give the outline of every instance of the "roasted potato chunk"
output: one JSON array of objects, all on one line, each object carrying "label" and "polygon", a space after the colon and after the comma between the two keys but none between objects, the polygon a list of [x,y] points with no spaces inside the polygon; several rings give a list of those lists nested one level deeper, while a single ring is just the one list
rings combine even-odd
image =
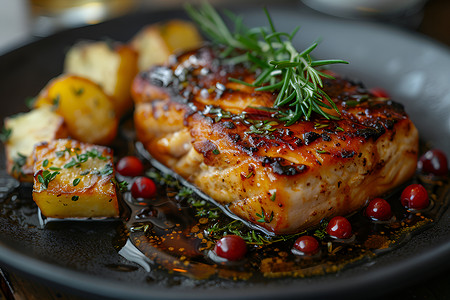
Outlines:
[{"label": "roasted potato chunk", "polygon": [[67,127],[65,126],[63,117],[53,111],[50,106],[45,106],[26,113],[19,114],[5,119],[4,127],[10,133],[5,143],[7,171],[12,176],[20,181],[29,182],[33,182],[33,160],[31,156],[35,145],[41,142],[48,142],[56,139],[68,137]]},{"label": "roasted potato chunk", "polygon": [[65,60],[64,73],[76,75],[90,79],[100,85],[106,93],[113,99],[116,115],[119,117],[132,108],[132,101],[130,93],[130,88],[132,81],[137,73],[137,65],[138,53],[129,46],[118,43],[110,43],[102,41],[84,41],[76,44],[68,51]]},{"label": "roasted potato chunk", "polygon": [[154,65],[165,63],[170,56],[176,52],[194,49],[200,46],[203,40],[196,27],[190,22],[182,20],[172,20],[165,23],[158,23],[144,27],[130,42],[133,48],[136,49],[139,54],[138,67],[140,71],[146,70]]},{"label": "roasted potato chunk", "polygon": [[115,217],[119,216],[119,208],[116,185],[114,182],[113,153],[110,148],[80,142],[68,139],[61,139],[35,146],[34,157],[35,155],[34,174],[33,199],[40,209],[43,215],[49,218],[86,218]]},{"label": "roasted potato chunk", "polygon": [[86,78],[70,75],[63,75],[52,80],[48,84],[41,92],[35,102],[36,107],[50,105],[54,107],[55,111],[63,117],[71,137],[80,141],[89,143],[106,145],[112,142],[115,137],[117,132],[118,122],[112,100],[102,89],[99,85]]}]

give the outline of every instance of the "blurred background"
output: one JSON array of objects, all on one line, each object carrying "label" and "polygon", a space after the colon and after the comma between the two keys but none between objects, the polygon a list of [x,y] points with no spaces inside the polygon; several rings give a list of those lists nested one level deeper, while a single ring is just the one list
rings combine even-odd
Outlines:
[{"label": "blurred background", "polygon": [[[0,0],[0,54],[6,52],[34,39],[46,36],[63,29],[97,23],[112,18],[138,10],[154,10],[168,8],[176,6],[181,6],[184,1],[180,0],[167,0],[163,1],[149,0]],[[321,12],[347,18],[359,18],[378,22],[391,23],[395,26],[403,26],[425,34],[450,46],[450,1],[446,0],[313,0],[279,0],[276,2],[298,3],[299,9],[310,9],[312,13]],[[209,2],[229,4],[234,1],[213,0]],[[261,3],[263,1],[245,0],[249,2]]]}]

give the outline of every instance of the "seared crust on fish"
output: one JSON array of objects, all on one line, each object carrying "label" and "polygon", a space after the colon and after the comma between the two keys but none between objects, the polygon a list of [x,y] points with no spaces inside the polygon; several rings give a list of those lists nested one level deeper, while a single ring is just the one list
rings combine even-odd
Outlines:
[{"label": "seared crust on fish", "polygon": [[252,87],[231,81],[229,77],[252,83],[256,73],[243,64],[232,65],[219,58],[220,50],[206,46],[174,58],[169,65],[156,67],[137,76],[133,84],[132,92],[135,103],[135,125],[138,138],[153,157],[182,176],[238,216],[277,234],[293,233],[317,224],[324,218],[348,214],[363,207],[367,201],[388,191],[411,177],[415,171],[418,152],[418,132],[406,114],[402,105],[391,100],[374,96],[361,85],[339,77],[335,80],[324,79],[324,90],[334,100],[341,114],[339,120],[329,120],[317,114],[308,121],[302,120],[288,127],[278,119],[279,113],[272,107],[277,94],[270,92],[258,92]]}]

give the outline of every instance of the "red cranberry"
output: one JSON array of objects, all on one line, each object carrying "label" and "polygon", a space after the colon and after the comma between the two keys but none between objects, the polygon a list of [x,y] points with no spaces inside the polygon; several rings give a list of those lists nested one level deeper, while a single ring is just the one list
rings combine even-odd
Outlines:
[{"label": "red cranberry", "polygon": [[319,244],[317,240],[313,237],[311,236],[300,236],[295,242],[294,247],[298,250],[302,252],[307,255],[312,255],[318,252],[319,248]]},{"label": "red cranberry", "polygon": [[247,247],[246,243],[242,237],[235,235],[227,235],[222,238],[218,241],[215,246],[214,251],[218,256],[226,259],[230,261],[237,261],[242,259],[245,255],[247,251]]},{"label": "red cranberry", "polygon": [[385,98],[389,98],[389,95],[384,89],[380,88],[373,88],[369,90],[371,91],[370,92],[376,97]]},{"label": "red cranberry", "polygon": [[425,173],[439,176],[443,176],[447,175],[448,171],[448,163],[447,158],[444,152],[438,149],[433,149],[428,151],[420,157],[417,166],[420,171]]},{"label": "red cranberry", "polygon": [[133,156],[126,156],[122,158],[117,162],[116,169],[118,173],[124,176],[138,176],[142,174],[144,170],[144,168],[143,164],[137,157]]},{"label": "red cranberry", "polygon": [[154,182],[154,181],[149,178],[145,177],[137,177],[133,183],[131,189],[131,193],[134,198],[149,198],[153,197],[156,193],[157,188]]},{"label": "red cranberry", "polygon": [[376,198],[372,200],[371,200],[365,210],[366,215],[374,219],[383,221],[388,220],[392,217],[392,213],[390,204],[385,200],[381,198]]},{"label": "red cranberry", "polygon": [[349,221],[344,217],[340,216],[336,216],[330,220],[328,225],[326,229],[327,233],[332,237],[338,238],[341,239],[346,239],[351,237],[352,235],[352,227]]},{"label": "red cranberry", "polygon": [[430,201],[429,200],[428,194],[426,190],[422,185],[418,184],[411,184],[404,189],[401,195],[401,202],[404,207],[415,209],[423,209],[427,207],[428,207]]}]

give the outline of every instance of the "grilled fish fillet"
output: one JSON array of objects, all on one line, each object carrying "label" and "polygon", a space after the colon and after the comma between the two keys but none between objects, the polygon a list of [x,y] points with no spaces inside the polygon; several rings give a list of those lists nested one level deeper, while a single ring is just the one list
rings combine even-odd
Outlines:
[{"label": "grilled fish fillet", "polygon": [[418,152],[418,132],[406,114],[402,105],[388,99],[376,97],[359,84],[340,78],[324,81],[324,89],[337,105],[341,113],[341,120],[329,120],[317,115],[306,121],[302,120],[288,127],[278,120],[270,109],[277,95],[270,92],[257,92],[251,87],[230,81],[230,77],[252,82],[256,76],[244,65],[228,65],[218,57],[219,50],[206,46],[176,57],[166,66],[159,66],[138,75],[133,83],[132,92],[135,103],[135,125],[138,138],[153,157],[182,176],[238,216],[277,234],[293,233],[317,224],[324,218],[348,214],[363,207],[367,201],[386,192],[411,177],[415,171]]}]

